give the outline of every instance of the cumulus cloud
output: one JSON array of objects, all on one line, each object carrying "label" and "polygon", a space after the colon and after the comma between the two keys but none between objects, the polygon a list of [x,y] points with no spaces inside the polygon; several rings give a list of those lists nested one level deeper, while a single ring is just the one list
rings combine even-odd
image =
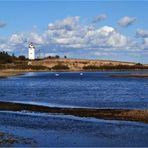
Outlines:
[{"label": "cumulus cloud", "polygon": [[142,42],[140,45],[141,48],[144,49],[148,48],[148,30],[141,29],[137,29],[136,33],[136,37],[140,38]]},{"label": "cumulus cloud", "polygon": [[1,21],[0,22],[0,28],[4,28],[7,24],[5,22]]},{"label": "cumulus cloud", "polygon": [[93,19],[93,23],[96,23],[104,20],[108,17],[104,14],[99,14],[101,15],[96,16],[94,20]]},{"label": "cumulus cloud", "polygon": [[80,22],[80,18],[76,16],[77,17],[69,17],[64,19],[60,21],[57,21],[48,25],[48,30],[43,33],[43,37],[46,43],[49,44],[53,44],[68,48],[94,49],[105,48],[112,48],[112,47],[116,48],[125,46],[128,42],[128,39],[123,35],[118,32],[112,27],[108,26],[104,26],[100,28],[97,28],[93,26],[89,25],[82,25]]},{"label": "cumulus cloud", "polygon": [[136,34],[139,38],[140,37],[144,38],[148,37],[148,30],[141,29],[137,29]]},{"label": "cumulus cloud", "polygon": [[127,27],[135,23],[136,22],[136,18],[134,17],[124,16],[126,17],[121,18],[118,22],[118,24],[122,27]]},{"label": "cumulus cloud", "polygon": [[70,30],[74,29],[77,24],[79,21],[80,17],[79,16],[76,16],[72,17],[68,17],[64,19],[59,21],[58,19],[57,21],[53,23],[49,23],[48,25],[48,29],[51,30],[59,30],[63,29]]},{"label": "cumulus cloud", "polygon": [[[132,44],[128,37],[127,37],[118,31],[113,27],[112,26],[108,26],[96,27],[90,24],[91,25],[85,25],[80,22],[80,18],[79,16],[75,16],[73,17],[68,17],[62,20],[58,20],[54,22],[48,24],[48,28],[44,31],[40,33],[36,32],[37,31],[31,32],[25,32],[17,33],[13,34],[6,40],[2,42],[0,41],[0,50],[19,50],[23,48],[26,49],[29,42],[32,42],[40,49],[50,50],[52,52],[62,53],[62,52],[66,53],[70,53],[74,52],[83,51],[83,54],[86,50],[93,51],[99,53],[99,51],[123,50],[128,48],[131,49]],[[51,50],[56,48],[56,51]]]}]

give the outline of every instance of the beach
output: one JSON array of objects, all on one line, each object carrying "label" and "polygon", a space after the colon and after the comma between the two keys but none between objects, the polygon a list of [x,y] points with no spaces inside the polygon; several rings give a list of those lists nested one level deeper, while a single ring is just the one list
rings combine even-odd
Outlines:
[{"label": "beach", "polygon": [[0,78],[5,78],[13,76],[17,76],[20,75],[20,72],[0,72]]}]

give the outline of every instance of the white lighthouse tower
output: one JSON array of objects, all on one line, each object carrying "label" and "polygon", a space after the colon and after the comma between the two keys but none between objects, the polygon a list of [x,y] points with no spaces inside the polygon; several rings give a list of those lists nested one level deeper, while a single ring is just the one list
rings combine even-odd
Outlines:
[{"label": "white lighthouse tower", "polygon": [[28,47],[28,57],[30,60],[34,60],[35,58],[35,45],[34,47],[33,43],[30,43]]}]

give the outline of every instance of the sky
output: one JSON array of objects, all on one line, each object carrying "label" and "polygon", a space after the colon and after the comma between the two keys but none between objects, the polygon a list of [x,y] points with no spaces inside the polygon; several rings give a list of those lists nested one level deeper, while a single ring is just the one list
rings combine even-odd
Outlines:
[{"label": "sky", "polygon": [[43,52],[46,56],[51,55],[55,55],[66,56],[70,58],[95,59],[126,61],[130,61],[144,63],[148,63],[148,17],[147,13],[148,9],[148,1],[129,1],[93,0],[87,0],[65,1],[61,0],[51,1],[45,0],[41,1],[37,0],[29,1],[15,1],[11,0],[9,1],[0,1],[0,51],[6,51],[12,54],[19,55],[27,55],[28,45],[31,41],[35,46],[37,51]]}]

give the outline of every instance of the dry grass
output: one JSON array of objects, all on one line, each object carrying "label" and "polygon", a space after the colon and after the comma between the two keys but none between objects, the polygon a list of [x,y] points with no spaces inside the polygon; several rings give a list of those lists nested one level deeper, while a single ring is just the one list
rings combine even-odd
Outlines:
[{"label": "dry grass", "polygon": [[8,71],[10,72],[2,71],[0,73],[0,78],[4,78],[12,76],[17,76],[21,74],[18,72]]},{"label": "dry grass", "polygon": [[56,65],[61,64],[65,65],[69,67],[71,71],[79,71],[83,70],[83,67],[86,66],[90,65],[99,66],[110,65],[114,66],[119,65],[127,65],[131,66],[135,64],[136,63],[128,62],[113,61],[109,60],[94,60],[78,59],[65,59],[59,58],[61,59],[52,59],[38,60],[32,61],[32,65],[38,65],[45,66],[49,68],[51,68]]}]

